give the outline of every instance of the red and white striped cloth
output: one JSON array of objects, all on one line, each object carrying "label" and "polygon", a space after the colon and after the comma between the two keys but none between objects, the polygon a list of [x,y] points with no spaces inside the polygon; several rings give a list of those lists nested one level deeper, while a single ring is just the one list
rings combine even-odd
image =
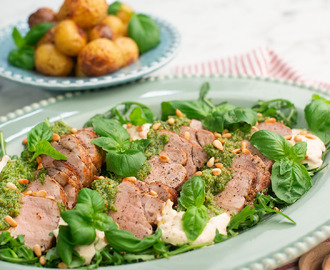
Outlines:
[{"label": "red and white striped cloth", "polygon": [[305,77],[272,50],[268,48],[257,48],[250,52],[236,56],[211,60],[195,64],[176,66],[174,69],[174,73],[183,75],[204,74],[220,74],[243,75],[258,76],[286,80],[330,91],[330,84],[321,82]]},{"label": "red and white striped cloth", "polygon": [[[271,49],[267,48],[257,48],[250,52],[236,56],[217,59],[196,64],[177,66],[174,69],[174,74],[183,75],[196,75],[201,74],[212,75],[222,74],[255,76],[278,79],[290,81],[325,90],[330,91],[330,84],[321,82],[308,78],[301,74]],[[283,266],[274,270],[298,270],[298,259],[296,259]],[[329,239],[325,241],[330,241],[330,237]]]}]

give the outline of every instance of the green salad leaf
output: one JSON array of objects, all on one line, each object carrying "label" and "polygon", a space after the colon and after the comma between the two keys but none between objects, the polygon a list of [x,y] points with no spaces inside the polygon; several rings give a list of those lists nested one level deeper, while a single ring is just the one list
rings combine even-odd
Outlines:
[{"label": "green salad leaf", "polygon": [[11,51],[10,52],[8,56],[8,60],[11,65],[24,69],[28,70],[32,70],[34,67],[34,57],[35,51],[33,48],[29,47],[23,47],[19,49],[14,49]]},{"label": "green salad leaf", "polygon": [[5,155],[7,155],[6,147],[6,143],[3,131],[0,130],[0,158],[1,158]]},{"label": "green salad leaf", "polygon": [[28,45],[33,46],[31,45],[36,45],[39,40],[56,24],[52,23],[48,23],[44,22],[46,23],[40,23],[32,27],[26,35],[24,39],[25,39],[25,44]]},{"label": "green salad leaf", "polygon": [[122,3],[120,1],[116,1],[112,3],[111,3],[108,8],[108,14],[113,15],[117,15],[118,11],[121,9]]}]

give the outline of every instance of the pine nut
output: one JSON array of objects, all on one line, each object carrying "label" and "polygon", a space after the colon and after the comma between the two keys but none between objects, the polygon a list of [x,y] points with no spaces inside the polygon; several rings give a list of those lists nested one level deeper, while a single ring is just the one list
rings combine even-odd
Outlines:
[{"label": "pine nut", "polygon": [[214,166],[215,159],[216,158],[212,157],[208,160],[207,164],[207,168],[208,167],[210,168]]},{"label": "pine nut", "polygon": [[150,189],[149,194],[152,196],[158,197],[158,195],[155,191],[151,190]]},{"label": "pine nut", "polygon": [[62,262],[58,264],[58,268],[62,269],[66,269],[69,267],[63,262]]},{"label": "pine nut", "polygon": [[143,131],[143,130],[142,126],[136,126],[136,131],[140,132]]},{"label": "pine nut", "polygon": [[41,257],[42,254],[40,245],[39,244],[35,244],[33,247],[33,251],[37,257]]},{"label": "pine nut", "polygon": [[246,141],[242,141],[241,146],[241,148],[242,150],[247,148],[247,144]]},{"label": "pine nut", "polygon": [[47,196],[47,192],[44,190],[39,190],[38,192],[37,190],[36,196],[39,197],[46,197]]},{"label": "pine nut", "polygon": [[134,183],[135,181],[136,183],[137,178],[135,177],[125,177],[123,180],[129,181]]},{"label": "pine nut", "polygon": [[251,154],[251,153],[248,149],[244,148],[246,149],[242,149],[242,153],[245,154]]},{"label": "pine nut", "polygon": [[47,199],[55,200],[55,197],[53,196],[46,196]]},{"label": "pine nut", "polygon": [[176,113],[177,117],[181,118],[183,115],[183,113],[178,109],[176,109]]},{"label": "pine nut", "polygon": [[184,134],[184,138],[187,140],[190,140],[190,134],[187,130]]},{"label": "pine nut", "polygon": [[45,256],[41,256],[39,259],[39,263],[42,265],[45,265],[46,264],[46,260]]},{"label": "pine nut", "polygon": [[309,139],[314,139],[312,140],[316,139],[316,136],[315,136],[311,134],[307,134],[305,137]]},{"label": "pine nut", "polygon": [[17,186],[14,184],[10,182],[9,181],[6,185],[6,187],[13,190],[17,190]]},{"label": "pine nut", "polygon": [[175,121],[175,119],[174,118],[170,118],[169,117],[168,122],[170,125],[174,125]]},{"label": "pine nut", "polygon": [[26,145],[28,141],[27,142],[27,138],[24,138],[22,142],[25,146]]},{"label": "pine nut", "polygon": [[95,177],[95,179],[101,180],[105,178],[104,176],[99,176]]},{"label": "pine nut", "polygon": [[222,143],[218,140],[214,140],[212,144],[213,144],[214,147],[221,151],[223,151],[223,147]]},{"label": "pine nut", "polygon": [[215,166],[218,168],[222,169],[224,166],[222,163],[215,163]]},{"label": "pine nut", "polygon": [[24,195],[32,195],[32,191],[31,190],[27,190],[22,193]]},{"label": "pine nut", "polygon": [[302,137],[298,135],[297,134],[294,138],[294,141],[297,142],[301,142],[302,141]]},{"label": "pine nut", "polygon": [[222,132],[222,136],[223,135],[229,132],[228,129],[224,129]]},{"label": "pine nut", "polygon": [[216,132],[214,132],[215,139],[216,138],[221,138],[222,136],[220,133]]},{"label": "pine nut", "polygon": [[28,184],[31,182],[27,179],[20,179],[17,181],[21,184]]},{"label": "pine nut", "polygon": [[132,127],[132,123],[129,122],[126,124],[127,128],[131,128]]},{"label": "pine nut", "polygon": [[36,159],[36,160],[39,165],[42,161],[42,159],[39,155]]},{"label": "pine nut", "polygon": [[307,130],[302,130],[299,134],[304,136],[307,135]]},{"label": "pine nut", "polygon": [[198,171],[194,173],[194,175],[201,176],[202,176],[202,171]]},{"label": "pine nut", "polygon": [[221,173],[222,172],[220,168],[216,168],[212,170],[212,174],[216,176],[219,176]]},{"label": "pine nut", "polygon": [[283,137],[287,140],[291,140],[292,139],[292,135],[287,135]]},{"label": "pine nut", "polygon": [[235,149],[231,151],[232,153],[237,154],[242,150],[239,148],[237,149]]},{"label": "pine nut", "polygon": [[304,158],[307,159],[310,157],[306,154]]},{"label": "pine nut", "polygon": [[260,117],[264,116],[260,113],[257,113],[258,118],[259,117]]},{"label": "pine nut", "polygon": [[145,135],[145,133],[144,132],[140,132],[138,133],[139,137],[143,138]]},{"label": "pine nut", "polygon": [[52,140],[55,141],[59,141],[60,140],[60,136],[58,134],[54,133],[53,132]]},{"label": "pine nut", "polygon": [[159,159],[160,161],[165,163],[169,162],[169,158],[167,156],[163,155],[159,155]]},{"label": "pine nut", "polygon": [[5,216],[5,218],[4,218],[7,223],[12,227],[17,227],[17,223],[16,222],[12,217],[8,215],[9,216]]},{"label": "pine nut", "polygon": [[228,139],[232,137],[232,134],[230,133],[226,133],[222,135],[223,138],[227,138]]},{"label": "pine nut", "polygon": [[76,128],[72,128],[70,131],[72,134],[76,134],[78,130]]},{"label": "pine nut", "polygon": [[41,170],[43,167],[42,163],[39,163],[37,169],[37,170]]},{"label": "pine nut", "polygon": [[152,127],[153,130],[158,130],[160,128],[161,124],[162,123],[155,123]]},{"label": "pine nut", "polygon": [[273,209],[277,211],[279,211],[279,208],[275,206]]},{"label": "pine nut", "polygon": [[275,123],[276,122],[276,118],[269,118],[264,121],[267,123]]}]

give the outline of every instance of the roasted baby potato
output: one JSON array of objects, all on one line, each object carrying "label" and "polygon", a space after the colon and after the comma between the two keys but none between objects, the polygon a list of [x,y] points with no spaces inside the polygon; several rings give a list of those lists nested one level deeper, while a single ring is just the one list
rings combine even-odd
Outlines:
[{"label": "roasted baby potato", "polygon": [[65,0],[58,13],[57,18],[58,20],[71,19],[76,22],[79,27],[84,28],[89,28],[99,23],[107,16],[107,12],[108,6],[105,0]]},{"label": "roasted baby potato", "polygon": [[28,21],[30,28],[40,23],[55,23],[56,21],[56,12],[49,8],[41,8],[29,16]]},{"label": "roasted baby potato", "polygon": [[100,76],[108,74],[113,72],[119,69],[123,64],[123,56],[121,51],[115,43],[109,39],[101,38],[102,39],[97,39],[90,42],[83,48],[79,54],[78,59],[78,65],[81,65],[77,68],[82,71],[82,73],[88,76]]},{"label": "roasted baby potato", "polygon": [[63,20],[56,25],[54,39],[56,48],[63,53],[69,56],[77,56],[82,48],[87,44],[87,38],[85,32],[80,28],[77,25],[73,20]]},{"label": "roasted baby potato", "polygon": [[36,49],[35,54],[35,58],[34,58],[36,70],[41,73],[45,75],[56,76],[67,76],[72,71],[73,65],[73,60],[68,56],[64,54],[57,49],[54,44],[47,43],[49,44],[43,44]]},{"label": "roasted baby potato", "polygon": [[52,27],[52,28],[48,30],[44,36],[38,41],[37,46],[37,47],[43,44],[51,43],[54,44],[55,28],[56,27]]},{"label": "roasted baby potato", "polygon": [[119,10],[116,15],[121,19],[124,24],[128,24],[132,14],[134,12],[132,8],[128,5],[124,3],[122,3],[121,8]]},{"label": "roasted baby potato", "polygon": [[122,36],[124,36],[126,30],[125,26],[121,20],[116,16],[112,15],[108,15],[102,22],[102,23],[107,24],[110,28],[112,32],[112,39],[114,40]]},{"label": "roasted baby potato", "polygon": [[100,38],[106,38],[111,40],[112,38],[112,32],[110,28],[107,24],[101,23],[95,26],[89,31],[88,36],[89,41],[91,41]]},{"label": "roasted baby potato", "polygon": [[138,61],[137,60],[139,56],[139,52],[138,47],[135,41],[132,39],[128,37],[121,37],[117,39],[116,38],[115,42],[121,51],[123,56],[124,62],[124,64],[122,65],[126,66],[136,61]]}]

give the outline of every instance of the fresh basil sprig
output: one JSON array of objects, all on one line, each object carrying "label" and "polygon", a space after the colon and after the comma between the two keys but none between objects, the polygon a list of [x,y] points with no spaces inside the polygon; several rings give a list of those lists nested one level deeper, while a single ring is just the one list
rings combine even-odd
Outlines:
[{"label": "fresh basil sprig", "polygon": [[329,144],[330,140],[330,101],[318,95],[314,94],[312,100],[310,104],[306,105],[304,112],[305,112],[305,118],[309,129],[319,137],[325,144],[325,145]]},{"label": "fresh basil sprig", "polygon": [[108,14],[113,15],[117,15],[118,11],[121,9],[122,5],[123,4],[119,1],[114,1],[116,2],[111,3],[108,8]]},{"label": "fresh basil sprig", "polygon": [[265,117],[272,117],[277,119],[277,121],[282,122],[287,126],[291,127],[297,123],[297,119],[298,115],[297,110],[294,105],[294,104],[289,101],[285,99],[273,99],[268,101],[258,100],[258,102],[251,108],[258,113],[260,113]]},{"label": "fresh basil sprig", "polygon": [[272,189],[276,196],[285,203],[290,204],[299,199],[311,186],[311,178],[305,166],[299,163],[297,163],[304,159],[307,149],[307,142],[299,142],[292,146],[283,136],[271,131],[265,130],[260,130],[253,134],[250,141],[258,150],[268,158],[275,161],[272,167],[271,181]]},{"label": "fresh basil sprig", "polygon": [[146,158],[143,152],[147,146],[151,142],[148,140],[141,140],[130,143],[130,137],[126,129],[118,122],[116,120],[99,118],[100,119],[95,119],[92,123],[94,130],[100,137],[93,140],[92,139],[92,143],[102,148],[107,152],[106,159],[107,166],[107,170],[111,171],[122,177],[135,176],[136,174],[142,166],[146,159]]},{"label": "fresh basil sprig", "polygon": [[18,48],[13,50],[9,53],[8,58],[9,63],[20,68],[30,70],[34,69],[34,56],[35,50],[33,47],[46,33],[46,32],[55,25],[52,23],[41,23],[32,27],[24,38],[22,36],[16,27],[14,27],[12,34],[13,39],[15,43]]},{"label": "fresh basil sprig", "polygon": [[182,223],[183,229],[189,241],[195,241],[198,237],[203,231],[208,222],[209,218],[207,209],[204,205],[205,199],[205,184],[201,177],[197,176],[193,176],[183,185],[179,200],[180,205],[186,210],[182,218]]},{"label": "fresh basil sprig", "polygon": [[38,155],[44,154],[48,155],[55,159],[60,160],[67,160],[67,157],[52,147],[52,145],[48,142],[52,140],[52,136],[53,134],[50,127],[48,126],[46,122],[41,122],[33,128],[30,131],[27,135],[27,142],[28,149],[30,152],[34,152],[34,154],[32,158],[31,157],[31,161],[35,159]]}]

